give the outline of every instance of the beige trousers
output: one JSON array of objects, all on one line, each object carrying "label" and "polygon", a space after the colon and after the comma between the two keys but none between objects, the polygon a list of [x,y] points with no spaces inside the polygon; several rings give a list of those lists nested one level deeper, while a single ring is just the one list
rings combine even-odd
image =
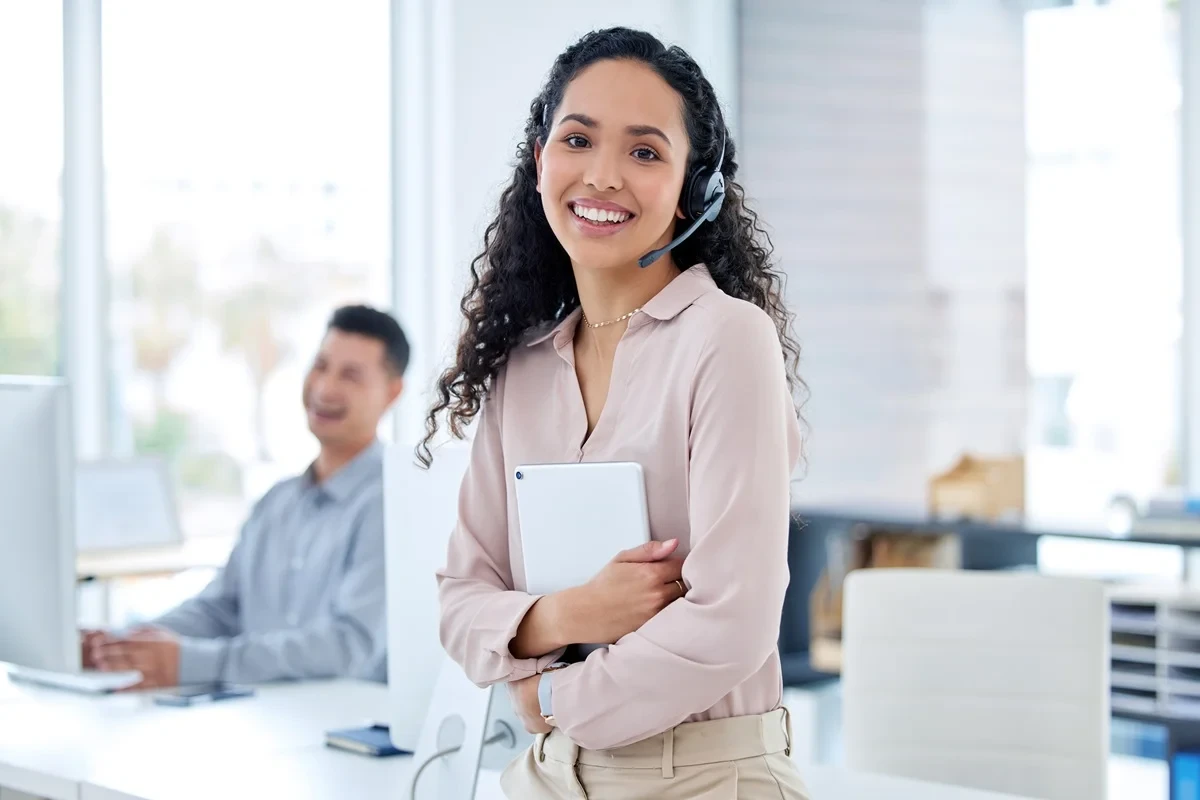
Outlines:
[{"label": "beige trousers", "polygon": [[533,746],[508,766],[501,778],[501,786],[509,800],[718,800],[808,800],[808,794],[790,757],[790,721],[784,708],[766,714],[683,724],[665,733],[615,750],[597,751],[582,750],[558,731],[538,736]]}]

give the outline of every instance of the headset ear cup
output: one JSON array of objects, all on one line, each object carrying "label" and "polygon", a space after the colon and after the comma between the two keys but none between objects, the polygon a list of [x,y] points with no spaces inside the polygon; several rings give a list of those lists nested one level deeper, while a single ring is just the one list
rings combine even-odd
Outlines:
[{"label": "headset ear cup", "polygon": [[701,214],[704,208],[708,208],[706,216],[708,222],[714,222],[722,207],[726,193],[724,176],[719,172],[713,172],[710,176],[705,194],[705,202]]},{"label": "headset ear cup", "polygon": [[702,167],[695,170],[691,175],[685,186],[684,199],[684,212],[689,221],[697,220],[704,212],[710,179],[712,171]]}]

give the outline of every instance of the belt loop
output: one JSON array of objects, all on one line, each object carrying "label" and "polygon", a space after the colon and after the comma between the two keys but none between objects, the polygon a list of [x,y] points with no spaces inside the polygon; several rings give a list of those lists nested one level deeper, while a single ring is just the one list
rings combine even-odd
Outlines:
[{"label": "belt loop", "polygon": [[786,743],[784,752],[786,756],[790,757],[791,753],[793,736],[790,712],[787,706],[783,706],[784,726],[786,738]]},{"label": "belt loop", "polygon": [[666,780],[674,777],[673,760],[674,732],[674,728],[668,728],[663,735],[662,776]]}]

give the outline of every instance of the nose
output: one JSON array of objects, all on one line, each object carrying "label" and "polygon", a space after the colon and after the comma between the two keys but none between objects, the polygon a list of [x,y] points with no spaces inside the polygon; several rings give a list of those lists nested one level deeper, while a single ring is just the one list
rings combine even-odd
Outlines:
[{"label": "nose", "polygon": [[622,188],[623,182],[620,171],[619,154],[612,148],[593,147],[583,178],[585,183],[590,187],[601,192],[616,191]]},{"label": "nose", "polygon": [[327,374],[315,374],[310,385],[311,396],[320,402],[327,400],[332,393],[333,388],[333,381]]}]

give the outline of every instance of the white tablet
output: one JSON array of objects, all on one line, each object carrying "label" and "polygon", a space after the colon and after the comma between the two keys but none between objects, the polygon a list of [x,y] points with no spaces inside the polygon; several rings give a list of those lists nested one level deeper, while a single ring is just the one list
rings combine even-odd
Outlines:
[{"label": "white tablet", "polygon": [[556,592],[586,583],[620,551],[642,545],[650,539],[650,532],[643,471],[640,464],[629,462],[610,462],[520,466],[514,476],[528,593],[539,594]]}]

